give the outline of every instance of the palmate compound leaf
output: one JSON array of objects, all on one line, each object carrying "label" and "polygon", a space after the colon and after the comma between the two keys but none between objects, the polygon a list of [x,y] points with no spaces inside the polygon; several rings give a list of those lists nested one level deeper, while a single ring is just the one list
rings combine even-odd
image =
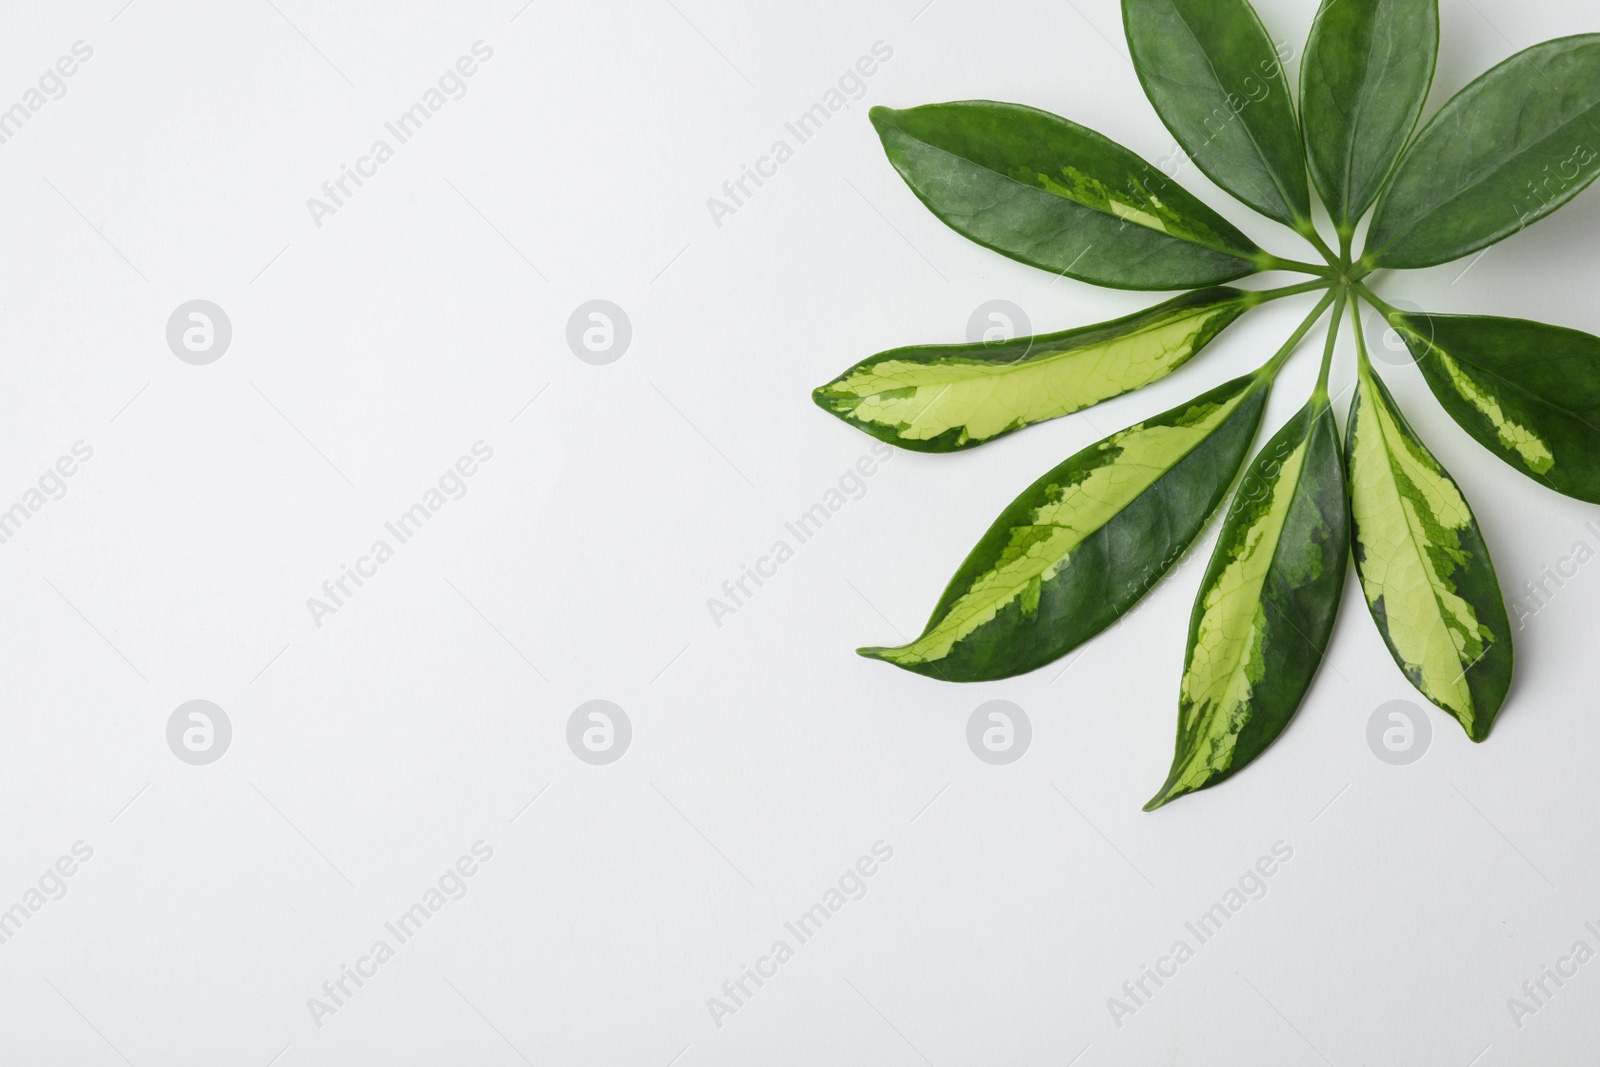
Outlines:
[{"label": "palmate compound leaf", "polygon": [[1513,661],[1510,626],[1490,556],[1472,512],[1456,484],[1416,436],[1369,365],[1363,359],[1350,412],[1346,441],[1354,557],[1367,604],[1397,664],[1420,693],[1456,718],[1473,741],[1485,740],[1510,685]]},{"label": "palmate compound leaf", "polygon": [[1062,118],[1029,107],[984,101],[964,101],[897,110],[877,106],[869,112],[889,159],[912,190],[939,219],[969,239],[1021,262],[1101,286],[1144,290],[1187,289],[1226,282],[1267,268],[1274,261],[1226,220],[1133,153],[1097,133]]},{"label": "palmate compound leaf", "polygon": [[1176,750],[1169,777],[1144,810],[1153,810],[1182,795],[1217,784],[1252,761],[1281,734],[1300,704],[1323,657],[1339,606],[1349,550],[1349,518],[1338,434],[1326,394],[1320,392],[1272,438],[1252,462],[1229,509],[1193,609],[1180,694]]},{"label": "palmate compound leaf", "polygon": [[817,405],[882,441],[922,452],[950,452],[974,447],[1031,424],[1059,417],[1154,382],[1189,360],[1248,308],[1262,301],[1258,294],[1221,287],[1192,292],[1123,319],[1054,334],[1018,338],[996,344],[934,345],[893,349],[865,359],[813,393]]},{"label": "palmate compound leaf", "polygon": [[1406,313],[1390,310],[1390,321],[1409,347],[1434,395],[1463,429],[1514,468],[1558,492],[1593,503],[1600,503],[1600,338],[1579,331],[1523,320],[1483,316]]},{"label": "palmate compound leaf", "polygon": [[1406,152],[1377,205],[1362,262],[1377,268],[1423,268],[1458,258],[1496,242],[1557,210],[1600,176],[1600,33],[1547,41],[1515,55],[1472,82],[1434,115]]},{"label": "palmate compound leaf", "polygon": [[1123,0],[1125,30],[1135,70],[1154,109],[1188,155],[1212,181],[1260,213],[1299,230],[1310,226],[1310,205],[1301,135],[1281,58],[1248,0]]},{"label": "palmate compound leaf", "polygon": [[1027,488],[999,516],[958,569],[919,638],[899,648],[863,648],[859,653],[926,675],[948,681],[979,681],[1013,676],[1051,662],[1114,623],[1179,560],[1223,500],[1254,440],[1272,378],[1258,373],[1233,380],[1185,404],[1122,431],[1077,453]]},{"label": "palmate compound leaf", "polygon": [[[1514,320],[1401,314],[1360,284],[1374,269],[1428,266],[1471,253],[1558,209],[1600,175],[1600,34],[1548,42],[1521,53],[1471,84],[1401,150],[1429,88],[1437,31],[1435,0],[1323,0],[1305,76],[1312,169],[1344,242],[1336,255],[1310,224],[1305,147],[1276,50],[1246,0],[1123,0],[1124,19],[1136,68],[1158,113],[1206,175],[1248,204],[1298,230],[1328,260],[1325,268],[1272,256],[1123,148],[1063,119],[1012,105],[974,102],[872,114],[891,160],[924,203],[960,233],[1018,260],[1091,282],[1126,288],[1203,288],[1262,270],[1291,269],[1324,278],[1322,311],[1355,291],[1382,308],[1416,354],[1433,391],[1466,429],[1509,462],[1557,490],[1600,503],[1600,338]],[[1411,431],[1362,354],[1347,450],[1340,444],[1326,392],[1332,333],[1313,400],[1257,455],[1227,517],[1192,612],[1172,772],[1146,810],[1229,778],[1269,746],[1297,710],[1325,654],[1354,535],[1363,590],[1396,660],[1423,693],[1458,717],[1475,740],[1486,736],[1510,682],[1511,636],[1487,552],[1459,490]],[[904,646],[859,651],[949,681],[1001,678],[1045,664],[1118,619],[1191,544],[1248,451],[1273,376],[1312,318],[1263,369],[1075,455],[1012,502],[965,561],[920,637]],[[924,451],[963,448],[1073,407],[1038,401],[1039,388],[1065,369],[1073,333],[1024,340],[994,360],[956,347],[895,350],[865,361],[817,393],[818,403],[881,438]],[[1367,254],[1352,264],[1348,246],[1353,224],[1377,192]],[[965,394],[930,423],[919,414],[938,407],[928,388]]]},{"label": "palmate compound leaf", "polygon": [[1439,35],[1438,0],[1322,0],[1301,67],[1301,107],[1311,176],[1333,221],[1346,235],[1370,207],[1413,132],[1432,83]]}]

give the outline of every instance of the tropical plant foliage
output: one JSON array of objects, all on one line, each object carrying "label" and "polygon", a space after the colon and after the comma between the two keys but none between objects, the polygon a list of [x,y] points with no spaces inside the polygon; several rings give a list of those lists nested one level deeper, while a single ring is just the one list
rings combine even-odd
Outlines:
[{"label": "tropical plant foliage", "polygon": [[[1274,256],[1156,168],[1104,135],[1020,104],[968,101],[870,113],[890,162],[932,214],[979,245],[1041,269],[1110,288],[1187,291],[1146,311],[1104,324],[997,343],[903,347],[868,357],[813,393],[819,406],[876,438],[918,452],[957,452],[1144,386],[1188,363],[1253,306],[1308,293],[1317,304],[1278,352],[1256,371],[1090,445],[1028,486],[996,519],[950,580],[921,635],[902,646],[861,648],[861,654],[945,681],[1012,677],[1056,660],[1116,622],[1177,563],[1233,493],[1189,620],[1173,766],[1146,810],[1226,779],[1257,757],[1282,733],[1304,699],[1326,651],[1352,556],[1368,608],[1401,673],[1477,741],[1487,738],[1512,681],[1512,632],[1487,546],[1462,491],[1408,423],[1368,357],[1358,305],[1369,303],[1409,347],[1432,393],[1467,432],[1510,466],[1558,492],[1600,504],[1600,337],[1517,319],[1400,312],[1368,286],[1378,272],[1436,265],[1477,252],[1555,211],[1600,176],[1600,33],[1532,46],[1476,79],[1417,129],[1432,83],[1438,44],[1438,0],[1323,0],[1304,52],[1298,94],[1249,0],[1122,0],[1130,56],[1151,104],[1192,162],[1221,189],[1310,242],[1322,264]],[[1250,459],[1271,387],[1285,361],[1331,308],[1320,376],[1309,402]],[[1342,440],[1326,385],[1346,310],[1356,338],[1356,381]],[[1224,284],[1269,271],[1299,272],[1312,280],[1263,291]],[[1337,237],[1336,251],[1313,222],[1312,195],[1320,198]],[[1358,224],[1371,212],[1362,253],[1352,252]]]}]

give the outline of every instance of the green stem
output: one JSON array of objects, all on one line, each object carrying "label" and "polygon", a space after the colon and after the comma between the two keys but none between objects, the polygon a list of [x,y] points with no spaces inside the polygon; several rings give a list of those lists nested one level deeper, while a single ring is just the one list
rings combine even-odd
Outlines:
[{"label": "green stem", "polygon": [[1332,279],[1337,276],[1337,271],[1331,266],[1318,265],[1296,260],[1283,258],[1267,253],[1257,262],[1261,270],[1282,270],[1310,274],[1325,278]]},{"label": "green stem", "polygon": [[1306,219],[1301,221],[1295,228],[1305,239],[1311,243],[1318,252],[1327,262],[1330,268],[1338,268],[1343,262],[1326,243],[1311,220]]},{"label": "green stem", "polygon": [[1283,298],[1308,292],[1325,290],[1330,287],[1331,281],[1319,279],[1312,281],[1266,290],[1255,290],[1247,291],[1246,302],[1248,307],[1252,307]]},{"label": "green stem", "polygon": [[1330,320],[1325,349],[1313,397],[1327,401],[1327,384],[1345,304],[1348,298],[1348,290],[1341,286],[1335,298],[1334,309]]},{"label": "green stem", "polygon": [[1351,300],[1349,307],[1356,344],[1358,359],[1358,368],[1361,373],[1370,375],[1372,371],[1367,347],[1365,343],[1364,332],[1360,318],[1358,302]]},{"label": "green stem", "polygon": [[1284,363],[1302,340],[1337,297],[1330,290],[1323,297],[1308,316],[1296,329],[1275,355],[1255,373],[1259,377],[1275,378]]},{"label": "green stem", "polygon": [[1349,269],[1354,266],[1351,259],[1354,226],[1341,225],[1337,229],[1340,241],[1340,248],[1339,252],[1340,262],[1346,269],[1348,275]]},{"label": "green stem", "polygon": [[1359,295],[1374,307],[1384,314],[1386,319],[1391,320],[1401,313],[1398,309],[1389,304],[1359,280],[1351,280],[1352,287]]}]

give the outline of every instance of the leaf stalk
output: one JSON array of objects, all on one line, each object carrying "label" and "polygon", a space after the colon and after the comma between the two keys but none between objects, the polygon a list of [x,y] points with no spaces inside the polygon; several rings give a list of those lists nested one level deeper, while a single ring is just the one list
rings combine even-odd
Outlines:
[{"label": "leaf stalk", "polygon": [[1358,279],[1352,279],[1349,283],[1356,293],[1384,315],[1387,320],[1391,321],[1400,314],[1399,310],[1382,299],[1371,289]]},{"label": "leaf stalk", "polygon": [[1326,310],[1336,299],[1335,293],[1330,290],[1323,297],[1277,352],[1255,373],[1259,377],[1274,379],[1283,365]]},{"label": "leaf stalk", "polygon": [[1328,329],[1324,352],[1316,385],[1313,394],[1313,399],[1326,403],[1328,398],[1327,387],[1332,362],[1345,305],[1349,298],[1348,287],[1340,286],[1334,294],[1334,306]]},{"label": "leaf stalk", "polygon": [[1332,281],[1319,279],[1312,281],[1266,290],[1256,290],[1248,291],[1247,304],[1252,307],[1287,297],[1315,291],[1320,291],[1330,288]]}]

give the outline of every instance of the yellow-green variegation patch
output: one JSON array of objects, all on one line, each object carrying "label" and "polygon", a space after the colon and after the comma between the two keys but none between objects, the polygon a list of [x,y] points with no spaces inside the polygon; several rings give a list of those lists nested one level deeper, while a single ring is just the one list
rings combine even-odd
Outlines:
[{"label": "yellow-green variegation patch", "polygon": [[1435,346],[1430,346],[1432,356],[1438,360],[1459,395],[1489,421],[1502,447],[1516,453],[1525,467],[1534,474],[1541,475],[1549,471],[1554,464],[1554,457],[1547,442],[1531,429],[1518,423],[1506,414],[1492,392],[1465,370],[1445,352]]},{"label": "yellow-green variegation patch", "polygon": [[1185,668],[1180,687],[1178,737],[1170,776],[1145,808],[1150,811],[1180,796],[1216,784],[1248,764],[1281,733],[1299,705],[1322,658],[1338,608],[1348,550],[1348,521],[1339,443],[1326,395],[1318,395],[1275,436],[1253,461],[1225,521],[1192,613]]},{"label": "yellow-green variegation patch", "polygon": [[1578,331],[1530,321],[1496,317],[1395,312],[1391,319],[1417,359],[1418,366],[1437,399],[1468,433],[1514,468],[1555,491],[1600,504],[1600,338]]},{"label": "yellow-green variegation patch", "polygon": [[1093,131],[1037,109],[989,101],[963,101],[898,110],[875,106],[869,113],[889,159],[920,200],[942,221],[973,241],[1012,258],[1056,274],[1120,288],[1150,290],[1190,289],[1227,282],[1268,268],[1277,262],[1219,214],[1134,153]]},{"label": "yellow-green variegation patch", "polygon": [[1076,454],[1024,491],[996,520],[959,569],[921,636],[901,647],[861,649],[862,654],[950,681],[1012,676],[1050,661],[1113,623],[1180,558],[1222,500],[1248,450],[1265,403],[1268,384],[1252,376],[1238,379],[1178,408],[1120,432]]},{"label": "yellow-green variegation patch", "polygon": [[1153,382],[1185,363],[1252,304],[1253,296],[1234,289],[1218,288],[1189,294],[1124,319],[1058,334],[1019,338],[997,344],[910,347],[888,351],[864,360],[813,393],[818,405],[879,439],[913,450],[941,452],[970,448],[1031,424],[1063,416]]},{"label": "yellow-green variegation patch", "polygon": [[1458,487],[1410,429],[1381,382],[1363,366],[1351,410],[1347,446],[1355,556],[1365,598],[1397,664],[1422,694],[1455,717],[1473,740],[1485,739],[1510,683],[1512,654],[1508,620],[1490,559],[1473,515]]},{"label": "yellow-green variegation patch", "polygon": [[1185,216],[1162,201],[1161,197],[1139,181],[1130,181],[1124,190],[1111,189],[1105,183],[1069,164],[1061,169],[1059,177],[1044,173],[1036,174],[1035,179],[1041,188],[1104,212],[1120,220],[1209,247],[1224,246],[1228,239],[1209,228],[1201,219]]}]

